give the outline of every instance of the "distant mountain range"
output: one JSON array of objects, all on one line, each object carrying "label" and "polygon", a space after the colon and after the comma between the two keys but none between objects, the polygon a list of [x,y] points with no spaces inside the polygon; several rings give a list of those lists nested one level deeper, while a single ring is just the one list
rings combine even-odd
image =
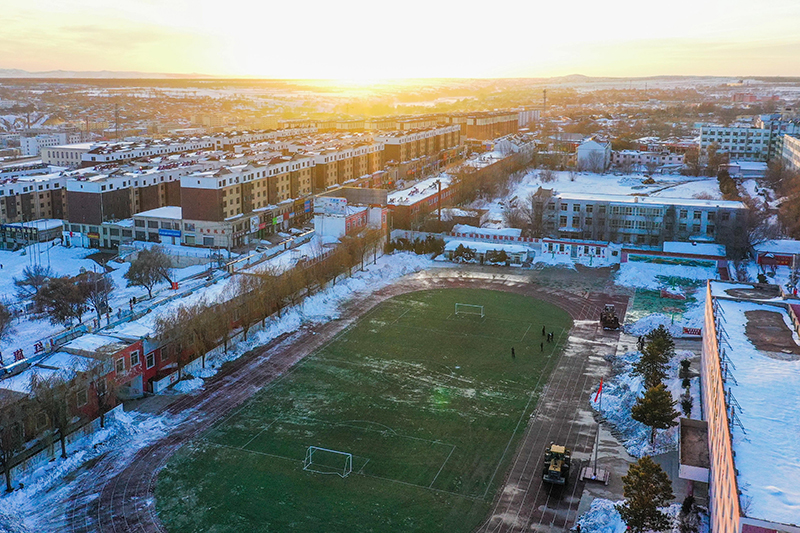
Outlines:
[{"label": "distant mountain range", "polygon": [[90,79],[183,79],[214,78],[204,74],[176,74],[154,73],[131,71],[110,71],[106,70],[96,71],[74,71],[58,70],[34,72],[18,69],[0,69],[0,78],[54,78],[79,79],[83,78]]}]

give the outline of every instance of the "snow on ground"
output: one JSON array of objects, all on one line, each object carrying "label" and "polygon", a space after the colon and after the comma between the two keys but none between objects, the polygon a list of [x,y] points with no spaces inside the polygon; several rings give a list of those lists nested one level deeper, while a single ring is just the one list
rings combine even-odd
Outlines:
[{"label": "snow on ground", "polygon": [[[32,470],[13,476],[14,487],[25,486],[10,493],[1,492],[0,500],[0,531],[23,533],[51,530],[52,525],[39,522],[47,519],[47,513],[42,513],[42,509],[59,506],[73,486],[85,477],[95,475],[90,471],[79,471],[80,467],[89,461],[109,452],[125,453],[131,456],[161,436],[180,419],[149,414],[127,413],[118,408],[113,416],[107,416],[105,428],[79,439],[68,446],[68,458],[49,461]],[[77,477],[64,484],[65,479],[78,471]]]},{"label": "snow on ground", "polygon": [[203,387],[204,382],[203,378],[198,377],[188,379],[183,379],[172,386],[172,391],[179,393],[189,393],[198,390]]},{"label": "snow on ground", "polygon": [[97,250],[73,247],[67,248],[60,245],[52,246],[48,243],[41,243],[37,245],[32,245],[17,251],[0,250],[0,263],[3,267],[0,271],[0,296],[16,301],[14,279],[22,277],[24,269],[35,264],[40,264],[45,267],[49,266],[57,276],[72,275],[79,275],[81,267],[87,270],[99,269],[99,265],[86,257],[98,251]]},{"label": "snow on ground", "polygon": [[627,262],[621,264],[615,280],[615,284],[635,288],[655,290],[665,289],[683,291],[681,279],[704,281],[710,279],[717,279],[718,275],[716,267],[695,267],[637,262]]},{"label": "snow on ground", "polygon": [[282,334],[295,331],[304,325],[327,322],[338,318],[341,304],[358,295],[367,294],[393,283],[397,278],[439,265],[426,256],[405,252],[396,252],[379,258],[376,265],[368,264],[363,271],[354,272],[352,277],[337,281],[336,286],[329,286],[324,290],[305,299],[299,305],[286,309],[280,318],[274,317],[268,320],[265,328],[258,331],[252,330],[246,341],[237,342],[235,347],[226,352],[220,349],[214,351],[206,357],[206,369],[192,372],[195,377],[208,378],[215,374],[218,367],[225,362],[230,361],[259,346],[265,345]]},{"label": "snow on ground", "polygon": [[[603,383],[602,410],[600,411],[600,402],[594,402],[594,396],[590,400],[592,408],[600,412],[631,456],[640,457],[647,455],[656,455],[677,449],[678,441],[678,428],[674,427],[667,430],[657,430],[654,446],[650,444],[650,428],[631,418],[631,410],[639,396],[643,396],[645,389],[642,378],[632,373],[632,364],[642,356],[639,352],[628,352],[621,355],[608,355],[612,368],[613,376]],[[682,390],[678,372],[681,360],[693,357],[692,352],[682,351],[675,354],[668,367],[665,384],[672,394],[674,399],[679,400]]]},{"label": "snow on ground", "polygon": [[[581,531],[585,533],[623,533],[627,532],[627,526],[614,506],[623,503],[622,501],[615,501],[599,498],[595,498],[592,502],[589,510],[579,517],[577,521],[581,526]],[[681,506],[676,502],[667,507],[659,509],[673,519],[670,533],[680,533],[678,518]],[[709,523],[707,515],[701,512],[701,523],[698,533],[709,533]]]}]

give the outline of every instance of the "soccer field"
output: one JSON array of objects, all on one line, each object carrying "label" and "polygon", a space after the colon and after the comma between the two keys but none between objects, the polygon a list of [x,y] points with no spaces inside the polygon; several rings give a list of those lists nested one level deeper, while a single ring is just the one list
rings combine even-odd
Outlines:
[{"label": "soccer field", "polygon": [[[515,449],[571,327],[570,315],[553,305],[516,294],[474,289],[448,289],[412,293],[385,301],[278,380],[261,390],[238,410],[179,451],[159,474],[156,490],[158,516],[171,533],[204,531],[225,532],[257,531],[262,532],[469,532],[485,518]],[[304,470],[304,460],[311,445],[352,455],[352,473],[342,478],[345,455],[315,452],[310,470]],[[484,306],[485,317],[454,314],[456,302]],[[555,342],[541,346],[543,325],[555,334]]]}]

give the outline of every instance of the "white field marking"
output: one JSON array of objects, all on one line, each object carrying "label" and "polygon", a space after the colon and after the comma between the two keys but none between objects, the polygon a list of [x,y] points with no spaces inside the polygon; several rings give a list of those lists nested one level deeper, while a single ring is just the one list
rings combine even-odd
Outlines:
[{"label": "white field marking", "polygon": [[370,461],[370,460],[368,457],[366,461],[362,466],[356,473],[356,475],[363,475],[363,471],[366,466]]},{"label": "white field marking", "polygon": [[400,315],[393,321],[388,325],[393,325],[397,323],[401,318],[411,310],[411,308],[409,307]]},{"label": "white field marking", "polygon": [[520,342],[524,341],[524,339],[531,328],[532,327],[532,323],[531,322],[520,340]]},{"label": "white field marking", "polygon": [[226,448],[243,452],[265,456],[289,461],[294,462],[303,463],[303,460],[296,459],[284,456],[253,450],[243,448],[219,443],[211,441],[205,438],[201,439],[214,446]]},{"label": "white field marking", "polygon": [[432,488],[417,484],[399,480],[367,474],[361,474],[362,476],[384,481],[422,489],[450,495],[474,501],[484,501],[484,498],[457,493],[441,489]]},{"label": "white field marking", "polygon": [[445,465],[451,456],[456,447],[457,446],[453,445],[450,452],[440,467],[439,471],[437,473],[434,477],[428,488],[432,488],[436,480],[443,469]]},{"label": "white field marking", "polygon": [[247,443],[242,446],[242,448],[245,448],[264,432],[268,430],[271,426],[279,420],[282,418],[280,416],[274,420],[264,427],[250,439]]}]

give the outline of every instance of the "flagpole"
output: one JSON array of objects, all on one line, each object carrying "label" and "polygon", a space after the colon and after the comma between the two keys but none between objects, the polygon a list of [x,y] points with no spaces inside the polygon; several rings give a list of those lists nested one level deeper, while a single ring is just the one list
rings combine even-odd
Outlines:
[{"label": "flagpole", "polygon": [[599,406],[598,408],[600,416],[598,418],[597,430],[596,437],[594,453],[594,462],[593,477],[597,477],[597,465],[599,445],[600,429],[600,423],[602,415],[602,401],[603,381],[601,377],[600,387],[598,392],[599,398]]}]

